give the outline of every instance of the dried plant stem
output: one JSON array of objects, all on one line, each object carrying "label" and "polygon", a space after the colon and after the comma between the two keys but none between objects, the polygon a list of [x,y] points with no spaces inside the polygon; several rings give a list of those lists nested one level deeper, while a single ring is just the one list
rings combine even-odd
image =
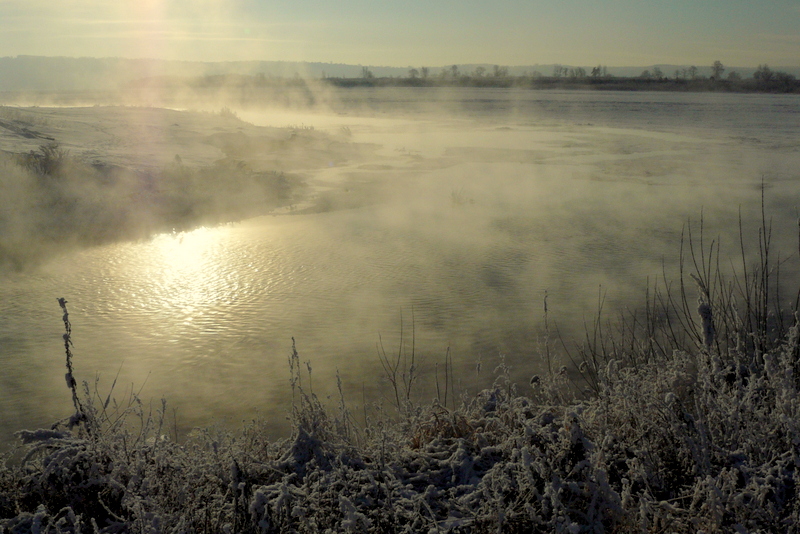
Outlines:
[{"label": "dried plant stem", "polygon": [[[66,382],[68,387],[71,391],[73,404],[76,411],[75,415],[70,420],[70,426],[83,422],[89,422],[77,391],[77,382],[74,377],[73,356],[71,349],[73,345],[71,338],[71,323],[69,319],[69,313],[66,306],[67,300],[62,297],[57,300],[63,312],[62,318],[65,326],[65,332],[63,336],[66,359],[66,364],[67,372],[65,376]],[[90,431],[90,425],[86,424],[87,431]]]}]

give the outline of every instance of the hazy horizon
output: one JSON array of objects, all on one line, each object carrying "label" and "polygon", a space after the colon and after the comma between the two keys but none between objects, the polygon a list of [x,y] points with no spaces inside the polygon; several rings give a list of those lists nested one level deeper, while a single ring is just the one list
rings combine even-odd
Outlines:
[{"label": "hazy horizon", "polygon": [[[609,71],[658,67],[685,67],[696,66],[701,73],[704,69],[710,71],[715,60],[703,64],[690,62],[674,63],[663,62],[634,64],[586,63],[588,64],[558,62],[554,61],[546,62],[509,64],[500,62],[482,62],[478,61],[452,62],[440,64],[427,63],[415,64],[394,64],[382,63],[366,64],[341,61],[264,59],[230,60],[172,59],[115,55],[74,55],[54,54],[50,55],[32,54],[16,54],[14,55],[0,55],[1,60],[31,58],[53,60],[87,60],[110,61],[114,60],[177,64],[229,65],[248,64],[326,65],[363,68],[362,67],[402,71],[406,73],[409,68],[427,67],[432,69],[449,68],[454,65],[461,67],[490,67],[496,65],[510,69],[510,74],[514,76],[514,70],[536,68],[550,68],[556,65],[566,67],[590,67],[599,66],[606,67]],[[765,64],[774,69],[800,69],[800,62],[781,64],[762,62],[752,64],[736,64],[723,62],[725,69],[747,69],[754,70],[760,65]],[[549,70],[541,74],[549,75]],[[639,75],[638,69],[633,75]],[[469,75],[471,70],[463,73]]]},{"label": "hazy horizon", "polygon": [[756,4],[740,1],[651,5],[628,0],[602,5],[583,0],[554,3],[530,3],[508,0],[490,5],[473,1],[451,6],[415,1],[375,5],[358,0],[335,3],[277,1],[265,5],[249,0],[232,3],[209,0],[200,3],[181,0],[150,0],[138,3],[102,3],[80,0],[54,4],[35,1],[6,0],[0,3],[0,48],[7,57],[22,55],[57,57],[112,57],[191,61],[277,61],[336,63],[402,67],[465,64],[531,65],[543,64],[636,66],[665,64],[705,66],[718,59],[727,65],[745,66],[763,64],[792,67],[798,63],[800,4],[787,0],[773,0]]},{"label": "hazy horizon", "polygon": [[[211,76],[232,76],[231,83],[239,76],[251,77],[264,76],[272,78],[318,80],[326,78],[362,78],[365,67],[376,78],[407,78],[420,73],[421,67],[396,67],[314,62],[262,61],[215,62],[211,61],[180,61],[149,59],[42,56],[21,55],[14,57],[0,57],[0,92],[6,93],[3,104],[35,103],[44,105],[48,100],[20,100],[19,96],[24,93],[89,91],[93,93],[106,91],[117,92],[121,89],[135,89],[161,82],[173,85],[182,80],[188,91],[191,84]],[[667,77],[679,77],[677,73],[694,71],[700,79],[713,76],[712,65],[674,65],[660,64],[623,67],[603,65],[602,73],[619,78],[640,78],[643,72],[662,72]],[[596,67],[559,64],[539,64],[520,66],[502,65],[502,71],[512,77],[552,76],[556,70],[588,73],[594,71]],[[471,63],[454,66],[464,75],[474,77],[491,76],[497,65]],[[724,64],[724,73],[748,79],[757,71],[756,67]],[[443,72],[449,76],[454,65],[440,66],[426,65],[429,75],[438,78]],[[800,66],[770,65],[774,72],[784,72],[791,76],[800,77]],[[220,101],[215,109],[230,103]],[[101,101],[85,102],[95,104]]]}]

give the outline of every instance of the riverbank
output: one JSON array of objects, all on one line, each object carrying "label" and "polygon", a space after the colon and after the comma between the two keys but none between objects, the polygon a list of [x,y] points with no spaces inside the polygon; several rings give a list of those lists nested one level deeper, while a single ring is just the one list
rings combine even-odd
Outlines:
[{"label": "riverbank", "polygon": [[260,215],[301,202],[308,193],[304,180],[310,172],[356,160],[371,149],[308,127],[288,126],[284,128],[258,127],[243,121],[227,108],[218,113],[177,111],[168,109],[98,106],[85,108],[0,108],[0,163],[4,195],[0,199],[0,268],[22,269],[70,248],[126,240],[146,238],[154,234],[228,222]]}]

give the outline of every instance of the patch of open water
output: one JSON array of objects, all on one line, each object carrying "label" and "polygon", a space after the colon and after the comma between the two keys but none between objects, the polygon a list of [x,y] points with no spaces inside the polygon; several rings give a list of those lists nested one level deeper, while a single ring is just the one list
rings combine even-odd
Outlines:
[{"label": "patch of open water", "polygon": [[402,116],[375,117],[372,106],[301,119],[328,128],[349,127],[355,140],[380,144],[377,161],[330,169],[309,180],[319,191],[312,204],[326,209],[262,217],[234,224],[158,236],[146,242],[113,244],[68,254],[32,272],[4,275],[0,288],[1,440],[20,428],[49,424],[71,412],[63,377],[62,325],[56,297],[67,297],[72,318],[76,374],[106,392],[119,371],[117,398],[141,387],[144,399],[165,396],[176,411],[181,430],[221,421],[232,426],[258,415],[270,419],[277,434],[285,431],[290,399],[288,357],[294,336],[302,361],[311,361],[313,389],[323,396],[335,393],[337,371],[353,406],[387,397],[377,351],[410,353],[413,334],[422,394],[432,394],[435,369],[451,351],[456,382],[473,391],[494,381],[493,368],[504,360],[520,384],[542,370],[543,304],[546,293],[550,317],[567,340],[581,337],[583,324],[596,314],[599,295],[606,294],[606,310],[641,307],[645,286],[665,272],[675,275],[682,225],[702,212],[708,230],[734,258],[738,251],[738,215],[740,207],[747,232],[756,233],[762,177],[775,233],[775,248],[793,256],[785,269],[797,280],[797,190],[800,150],[800,98],[769,95],[707,95],[458,92],[436,97],[460,112],[440,121],[420,111],[425,98],[405,95],[387,109],[408,109]]}]

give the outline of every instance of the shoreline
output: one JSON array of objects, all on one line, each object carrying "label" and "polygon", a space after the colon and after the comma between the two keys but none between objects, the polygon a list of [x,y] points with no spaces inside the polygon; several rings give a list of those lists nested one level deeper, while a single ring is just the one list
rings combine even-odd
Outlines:
[{"label": "shoreline", "polygon": [[292,127],[260,127],[243,121],[227,108],[218,113],[182,111],[150,107],[98,106],[67,108],[0,108],[0,163],[6,171],[4,182],[6,197],[0,207],[0,265],[15,271],[49,257],[76,244],[89,245],[149,237],[156,233],[188,229],[204,225],[232,222],[271,213],[307,201],[312,193],[307,180],[318,170],[332,166],[346,166],[367,156],[373,148],[310,128]]}]

